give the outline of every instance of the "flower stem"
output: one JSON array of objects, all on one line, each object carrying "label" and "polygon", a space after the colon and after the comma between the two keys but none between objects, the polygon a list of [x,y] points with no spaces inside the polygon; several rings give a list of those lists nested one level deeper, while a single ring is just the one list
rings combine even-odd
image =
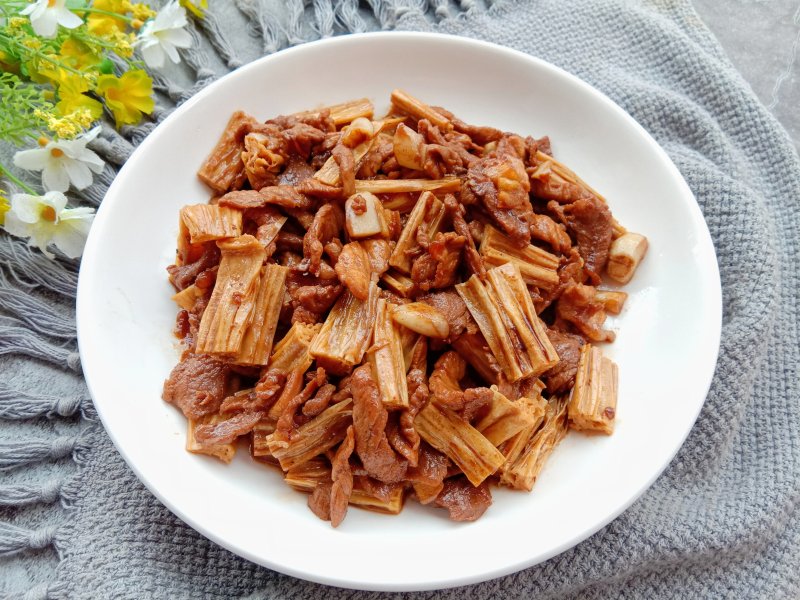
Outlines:
[{"label": "flower stem", "polygon": [[105,15],[111,17],[122,20],[128,23],[132,23],[134,19],[118,13],[113,12],[95,8],[88,7],[90,8],[83,8],[75,9],[75,12],[93,13]]},{"label": "flower stem", "polygon": [[39,194],[32,188],[24,182],[18,178],[7,168],[0,161],[0,174],[8,178],[12,182],[20,188],[29,194],[38,196]]},{"label": "flower stem", "polygon": [[3,40],[11,46],[23,53],[27,53],[31,56],[34,56],[42,60],[50,63],[69,72],[81,76],[85,75],[81,71],[73,68],[60,61],[54,59],[37,49],[34,49],[24,45],[17,40],[4,34],[0,30],[0,40]]}]

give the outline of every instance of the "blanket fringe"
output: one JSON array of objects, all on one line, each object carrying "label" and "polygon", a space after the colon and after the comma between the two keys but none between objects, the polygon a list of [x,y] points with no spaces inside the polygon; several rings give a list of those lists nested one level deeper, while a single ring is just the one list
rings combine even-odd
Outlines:
[{"label": "blanket fringe", "polygon": [[21,390],[12,389],[0,383],[0,418],[7,419],[30,419],[44,416],[48,418],[59,417],[70,417],[80,412],[83,417],[83,404],[88,401],[78,396],[55,397],[36,394]]},{"label": "blanket fringe", "polygon": [[366,0],[367,4],[372,10],[382,29],[387,29],[393,26],[395,17],[394,8],[390,0]]},{"label": "blanket fringe", "polygon": [[46,584],[39,584],[28,590],[22,597],[21,600],[48,600],[52,598],[51,591],[52,589],[50,585]]},{"label": "blanket fringe", "polygon": [[439,20],[450,18],[449,5],[449,0],[430,0],[434,8],[434,13],[435,17]]},{"label": "blanket fringe", "polygon": [[102,201],[116,174],[109,165],[105,165],[104,170],[99,174],[95,175],[94,184],[83,190],[73,192],[83,200],[98,207]]},{"label": "blanket fringe", "polygon": [[0,472],[17,468],[21,466],[42,462],[46,460],[57,460],[71,455],[82,460],[82,456],[88,451],[88,445],[82,434],[72,437],[59,437],[48,440],[27,440],[19,442],[0,442]]},{"label": "blanket fringe", "polygon": [[359,13],[359,4],[358,0],[340,0],[337,4],[335,10],[336,19],[342,26],[345,30],[354,33],[361,33],[366,31],[366,24]]},{"label": "blanket fringe", "polygon": [[314,30],[320,38],[332,37],[335,18],[334,9],[331,0],[313,0],[313,5],[315,21]]},{"label": "blanket fringe", "polygon": [[116,165],[122,165],[130,156],[135,147],[126,139],[109,123],[103,123],[101,135],[96,138],[88,146],[93,150],[99,153],[104,157],[106,161]]},{"label": "blanket fringe", "polygon": [[58,527],[45,527],[34,530],[16,526],[9,523],[0,522],[0,557],[7,557],[29,549],[41,549],[50,546],[53,542]]},{"label": "blanket fringe", "polygon": [[39,285],[55,293],[70,297],[75,297],[77,290],[77,272],[71,263],[64,263],[50,260],[37,250],[33,250],[25,243],[9,236],[0,237],[0,264],[4,265],[15,282],[29,290]]},{"label": "blanket fringe", "polygon": [[169,78],[158,71],[150,71],[151,78],[153,79],[153,89],[168,96],[172,102],[177,102],[178,99],[185,90]]},{"label": "blanket fringe", "polygon": [[10,317],[0,317],[0,355],[10,354],[14,353],[31,357],[46,361],[61,367],[66,366],[75,371],[80,371],[80,358],[77,352],[70,348],[53,344],[43,339],[28,328],[25,323]]},{"label": "blanket fringe", "polygon": [[36,485],[28,485],[24,484],[0,486],[0,506],[7,506],[18,507],[33,504],[52,504],[61,497],[62,480],[54,479],[42,484]]},{"label": "blanket fringe", "polygon": [[0,304],[4,312],[25,322],[38,333],[59,339],[74,340],[76,336],[76,328],[73,314],[59,314],[55,307],[31,295],[26,291],[12,287],[4,273],[0,269]]},{"label": "blanket fringe", "polygon": [[236,52],[225,35],[220,28],[218,18],[208,9],[202,19],[195,19],[195,22],[199,24],[209,40],[212,46],[230,69],[235,69],[243,65]]},{"label": "blanket fringe", "polygon": [[304,0],[286,0],[285,5],[288,13],[287,22],[284,27],[284,32],[290,45],[296,45],[307,41],[302,34],[302,24],[305,8],[305,4]]},{"label": "blanket fringe", "polygon": [[250,22],[248,26],[249,32],[253,37],[261,37],[262,41],[262,46],[264,54],[270,54],[280,49],[281,45],[281,30],[278,24],[276,16],[267,7],[264,3],[259,0],[234,0],[235,4],[240,11],[249,18]]},{"label": "blanket fringe", "polygon": [[186,29],[192,38],[192,43],[191,47],[185,49],[181,49],[180,53],[185,62],[195,73],[197,79],[206,79],[215,75],[214,71],[208,65],[208,58],[202,47],[201,36],[193,21],[190,21]]}]

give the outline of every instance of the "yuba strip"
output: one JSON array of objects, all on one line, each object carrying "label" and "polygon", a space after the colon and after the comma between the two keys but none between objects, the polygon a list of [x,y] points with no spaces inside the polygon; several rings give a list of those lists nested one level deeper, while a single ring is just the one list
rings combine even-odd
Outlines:
[{"label": "yuba strip", "polygon": [[217,205],[203,204],[184,206],[180,212],[181,218],[187,229],[190,237],[190,242],[193,244],[229,238],[238,237],[242,231],[242,211]]},{"label": "yuba strip", "polygon": [[240,350],[234,362],[238,364],[253,365],[266,365],[269,359],[272,348],[274,335],[276,330],[285,292],[285,281],[289,268],[274,264],[270,264],[262,268],[261,278],[254,308],[252,321],[244,336]]},{"label": "yuba strip", "polygon": [[520,432],[527,428],[531,428],[541,421],[541,414],[538,420],[533,412],[526,409],[526,405],[522,402],[510,400],[496,389],[493,385],[491,389],[493,396],[489,411],[475,426],[489,441],[497,447]]},{"label": "yuba strip", "polygon": [[280,439],[277,432],[272,434],[268,440],[268,445],[272,454],[280,463],[285,472],[323,453],[337,444],[344,438],[347,428],[352,422],[352,399],[347,399],[328,408],[319,415],[293,431],[289,440]]},{"label": "yuba strip", "polygon": [[509,381],[514,382],[527,377],[539,375],[557,363],[558,357],[546,333],[546,328],[536,314],[530,296],[517,266],[511,263],[488,270],[488,280],[485,285],[475,274],[466,282],[455,286],[478,325],[501,369]]},{"label": "yuba strip", "polygon": [[566,408],[567,398],[554,398],[548,404],[546,414],[542,425],[530,438],[513,464],[505,464],[502,469],[500,482],[516,489],[531,491],[533,486],[545,463],[558,443],[563,439],[567,432]]},{"label": "yuba strip", "polygon": [[559,277],[557,271],[559,264],[559,258],[551,253],[530,244],[524,248],[519,248],[513,244],[509,238],[490,225],[486,225],[482,242],[479,251],[488,265],[499,266],[511,262],[517,265],[526,284],[533,285],[549,291],[559,283]]},{"label": "yuba strip", "polygon": [[418,229],[423,228],[428,237],[432,239],[441,226],[446,212],[444,204],[429,191],[421,194],[414,208],[409,215],[407,222],[389,259],[389,264],[402,273],[410,274],[412,266],[412,255],[419,247],[417,240]]},{"label": "yuba strip", "polygon": [[313,358],[309,353],[309,349],[314,339],[321,329],[322,324],[315,324],[311,325],[300,322],[295,322],[286,334],[274,348],[268,364],[268,368],[277,370],[285,374],[298,370],[305,372],[311,365]]},{"label": "yuba strip", "polygon": [[317,360],[318,365],[335,374],[345,374],[360,363],[370,343],[372,336],[372,327],[375,319],[379,290],[374,278],[370,283],[367,301],[361,301],[347,291],[341,296],[329,313],[319,333],[315,338],[309,349],[310,354]]},{"label": "yuba strip", "polygon": [[569,424],[573,429],[611,434],[613,430],[616,412],[618,381],[618,372],[617,365],[603,354],[599,348],[590,344],[585,344],[581,350],[575,382],[567,409]]},{"label": "yuba strip", "polygon": [[367,353],[367,360],[371,367],[373,377],[377,385],[381,400],[388,409],[408,408],[409,402],[404,355],[401,332],[401,326],[395,323],[391,316],[391,308],[385,300],[379,299],[377,303],[377,311],[373,333],[373,341],[371,349]]},{"label": "yuba strip", "polygon": [[449,119],[424,102],[399,89],[394,89],[391,95],[392,104],[401,111],[418,119],[426,119],[436,126],[444,132],[453,130],[453,125]]},{"label": "yuba strip", "polygon": [[244,335],[251,322],[262,264],[265,257],[265,250],[255,237],[248,235],[244,235],[230,240],[217,242],[222,254],[214,289],[207,307],[203,314],[198,332],[196,348],[197,353],[236,355],[240,350]]},{"label": "yuba strip", "polygon": [[457,464],[474,486],[478,486],[504,463],[505,458],[494,445],[475,428],[448,409],[440,408],[431,402],[423,408],[417,416],[414,423],[419,435],[429,444],[446,455]]},{"label": "yuba strip", "polygon": [[445,178],[433,180],[429,179],[379,179],[355,180],[355,192],[369,192],[377,194],[384,194],[413,192],[436,191],[437,193],[456,192],[461,188],[461,180],[456,177],[445,177]]}]

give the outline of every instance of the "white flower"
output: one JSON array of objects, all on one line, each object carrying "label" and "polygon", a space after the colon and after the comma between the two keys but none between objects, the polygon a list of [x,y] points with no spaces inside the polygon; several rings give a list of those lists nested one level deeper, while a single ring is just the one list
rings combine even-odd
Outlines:
[{"label": "white flower", "polygon": [[79,136],[72,140],[62,141],[50,141],[40,148],[17,152],[14,157],[14,165],[27,170],[42,171],[42,180],[44,188],[49,191],[67,191],[71,182],[75,189],[81,190],[92,184],[93,179],[92,172],[101,173],[104,167],[104,162],[96,153],[86,147],[87,143],[95,139],[101,130],[99,126],[86,133]]},{"label": "white flower", "polygon": [[35,3],[31,4],[23,9],[20,14],[30,16],[31,25],[35,33],[40,36],[47,38],[51,38],[55,37],[57,31],[58,25],[71,29],[78,27],[83,23],[82,19],[65,7],[66,0],[37,0]]},{"label": "white flower", "polygon": [[18,194],[12,196],[10,209],[5,215],[4,227],[8,233],[20,237],[29,238],[29,245],[36,246],[50,259],[55,256],[46,249],[52,243],[69,258],[81,256],[94,215],[94,208],[66,208],[67,200],[62,193],[53,191],[41,196]]},{"label": "white flower", "polygon": [[180,58],[176,48],[189,48],[192,44],[192,39],[190,35],[184,28],[188,24],[185,10],[176,0],[172,0],[159,11],[155,18],[149,21],[143,26],[135,43],[136,47],[140,49],[142,57],[147,65],[152,68],[159,68],[163,66],[165,55],[174,63],[180,63]]}]

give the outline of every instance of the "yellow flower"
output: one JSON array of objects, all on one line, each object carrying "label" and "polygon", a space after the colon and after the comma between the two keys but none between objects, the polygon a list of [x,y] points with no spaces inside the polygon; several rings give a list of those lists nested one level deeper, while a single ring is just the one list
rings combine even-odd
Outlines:
[{"label": "yellow flower", "polygon": [[133,7],[130,0],[95,0],[92,6],[95,8],[124,15],[132,11]]},{"label": "yellow flower", "polygon": [[47,123],[47,127],[59,138],[64,139],[71,139],[80,133],[83,128],[71,116],[59,118],[54,115],[39,109],[33,112],[37,117],[43,120]]},{"label": "yellow flower", "polygon": [[102,115],[102,103],[84,94],[90,87],[84,78],[73,76],[62,80],[58,88],[59,101],[56,105],[56,109],[61,116],[69,118],[80,124],[82,128],[86,128]]},{"label": "yellow flower", "polygon": [[157,14],[150,7],[142,3],[131,4],[131,11],[134,18],[144,22],[148,19],[152,18]]},{"label": "yellow flower", "polygon": [[11,208],[6,197],[0,189],[0,226],[4,225],[5,215]]},{"label": "yellow flower", "polygon": [[180,5],[191,12],[195,16],[199,18],[204,18],[204,13],[208,6],[207,0],[180,0]]},{"label": "yellow flower", "polygon": [[[87,18],[87,27],[92,34],[104,37],[110,36],[116,32],[123,32],[126,28],[126,21],[109,15],[94,13],[90,13]],[[131,11],[132,7],[129,0],[95,0],[92,6],[97,9],[124,15]]]},{"label": "yellow flower", "polygon": [[39,50],[42,46],[42,41],[35,37],[26,37],[19,42],[24,46],[32,50]]},{"label": "yellow flower", "polygon": [[151,114],[154,108],[154,101],[152,97],[152,81],[144,70],[132,70],[125,73],[119,78],[113,75],[102,75],[98,78],[96,92],[104,97],[106,105],[112,112],[118,126],[125,124],[136,124],[141,118],[143,114]]},{"label": "yellow flower", "polygon": [[98,64],[101,58],[93,49],[86,44],[73,38],[66,38],[62,44],[60,50],[60,57],[63,63],[70,67],[80,70]]},{"label": "yellow flower", "polygon": [[78,73],[74,72],[45,61],[41,61],[36,64],[34,70],[31,63],[28,64],[32,81],[39,83],[50,83],[54,88],[58,88],[66,83],[72,83],[73,86],[77,85],[77,81],[81,81],[85,88],[81,91],[86,91],[90,86],[95,75],[89,71],[85,71]]},{"label": "yellow flower", "polygon": [[134,33],[129,34],[118,30],[113,30],[107,34],[103,35],[103,39],[111,45],[110,49],[118,55],[125,58],[130,58],[133,54],[133,43],[136,37]]},{"label": "yellow flower", "polygon": [[7,25],[10,31],[14,31],[22,29],[24,26],[28,24],[29,20],[25,18],[21,17],[12,17],[8,19],[8,23]]}]

